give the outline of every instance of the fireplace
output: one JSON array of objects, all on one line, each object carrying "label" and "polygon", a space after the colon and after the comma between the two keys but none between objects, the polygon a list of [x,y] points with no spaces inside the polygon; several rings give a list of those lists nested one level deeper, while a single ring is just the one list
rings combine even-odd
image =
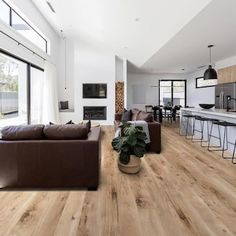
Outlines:
[{"label": "fireplace", "polygon": [[83,109],[83,119],[86,120],[106,120],[106,115],[107,111],[106,113],[107,108],[104,106],[84,106]]}]

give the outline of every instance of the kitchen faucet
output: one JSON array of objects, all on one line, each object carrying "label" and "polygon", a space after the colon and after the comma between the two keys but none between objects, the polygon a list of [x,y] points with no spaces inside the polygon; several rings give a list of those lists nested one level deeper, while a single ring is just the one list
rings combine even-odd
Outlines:
[{"label": "kitchen faucet", "polygon": [[226,109],[228,113],[231,108],[229,106],[230,101],[232,100],[236,101],[236,98],[232,98],[231,96],[227,96],[227,108]]}]

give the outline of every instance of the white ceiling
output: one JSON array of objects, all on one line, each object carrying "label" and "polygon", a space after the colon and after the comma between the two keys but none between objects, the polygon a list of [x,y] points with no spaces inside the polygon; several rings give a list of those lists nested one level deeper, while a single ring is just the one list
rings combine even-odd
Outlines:
[{"label": "white ceiling", "polygon": [[[96,44],[104,45],[120,57],[126,58],[137,66],[143,65],[151,56],[155,54],[151,61],[144,65],[148,68],[153,67],[156,69],[156,60],[159,64],[159,57],[155,53],[161,48],[202,10],[212,1],[210,0],[117,0],[63,0],[49,0],[56,12],[55,14],[51,12],[45,0],[32,0],[38,8],[54,28],[58,31],[63,30],[67,36],[73,36],[77,37],[81,40]],[[165,52],[161,52],[165,55],[165,60],[167,60]],[[225,2],[225,0],[220,1]]]},{"label": "white ceiling", "polygon": [[[209,53],[207,45],[214,44],[215,46],[212,50],[212,59],[214,62],[236,55],[236,0],[214,0],[202,11],[186,26],[167,43],[157,52],[140,68],[142,71],[146,71],[154,73],[187,73],[195,70],[200,66],[209,64]],[[181,71],[184,67],[185,71]]]}]

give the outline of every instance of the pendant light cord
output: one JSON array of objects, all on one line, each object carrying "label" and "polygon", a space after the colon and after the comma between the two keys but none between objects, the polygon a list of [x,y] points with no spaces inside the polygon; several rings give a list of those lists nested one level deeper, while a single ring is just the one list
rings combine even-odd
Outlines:
[{"label": "pendant light cord", "polygon": [[64,54],[65,52],[64,58],[65,56],[65,92],[67,89],[67,54],[66,56],[67,52],[67,48],[66,37],[64,38],[65,44],[65,51]]},{"label": "pendant light cord", "polygon": [[209,47],[209,54],[210,62],[210,66],[212,64],[211,61],[211,47]]}]

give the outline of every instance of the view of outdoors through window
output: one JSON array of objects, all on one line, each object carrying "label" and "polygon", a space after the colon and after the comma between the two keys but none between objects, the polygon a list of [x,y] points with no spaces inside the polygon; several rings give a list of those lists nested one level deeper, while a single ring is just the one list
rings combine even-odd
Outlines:
[{"label": "view of outdoors through window", "polygon": [[6,56],[0,53],[0,127],[11,124],[22,124],[27,123],[27,90],[26,92],[27,85],[26,83],[27,79],[26,68],[26,64]]},{"label": "view of outdoors through window", "polygon": [[185,105],[186,92],[185,91],[185,81],[181,81],[175,80],[177,81],[160,81],[160,105],[167,106],[171,106],[180,105],[184,107]]}]

